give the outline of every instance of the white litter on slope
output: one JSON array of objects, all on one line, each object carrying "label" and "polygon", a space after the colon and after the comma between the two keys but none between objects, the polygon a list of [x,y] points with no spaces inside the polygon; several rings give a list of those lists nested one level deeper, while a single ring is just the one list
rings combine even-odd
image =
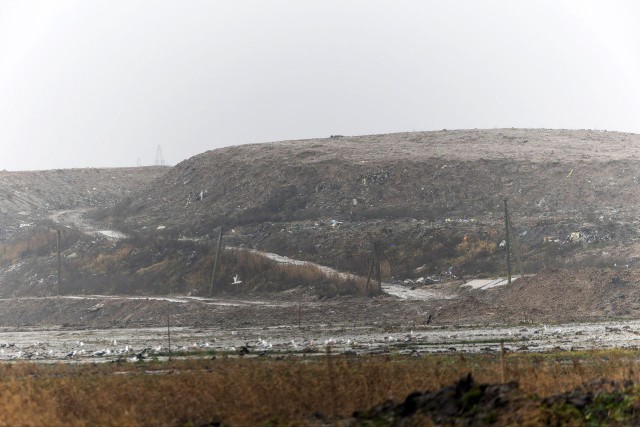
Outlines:
[{"label": "white litter on slope", "polygon": [[110,239],[114,239],[118,240],[119,239],[123,239],[127,237],[127,235],[118,231],[114,230],[98,230],[96,233],[100,234]]},{"label": "white litter on slope", "polygon": [[390,295],[409,300],[422,300],[445,299],[451,299],[455,296],[445,295],[436,291],[424,288],[410,288],[405,286],[386,283],[382,283],[382,287],[383,291]]},{"label": "white litter on slope", "polygon": [[[467,286],[473,289],[488,289],[496,287],[501,286],[507,285],[508,281],[507,278],[499,277],[500,278],[486,279],[474,279],[467,282],[461,286]],[[512,276],[512,283],[516,281],[521,276]]]}]

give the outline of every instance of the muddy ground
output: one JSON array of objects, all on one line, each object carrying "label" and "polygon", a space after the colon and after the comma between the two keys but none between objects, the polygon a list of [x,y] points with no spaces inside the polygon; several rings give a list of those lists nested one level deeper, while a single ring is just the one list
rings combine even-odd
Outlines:
[{"label": "muddy ground", "polygon": [[[504,308],[503,299],[517,302],[519,293],[545,289],[534,277],[524,277],[511,284],[484,290],[470,290],[459,282],[437,285],[432,294],[408,293],[413,298],[429,296],[425,299],[410,299],[387,295],[372,298],[358,297],[342,297],[320,300],[310,289],[298,288],[281,293],[241,299],[227,296],[211,298],[176,296],[73,296],[0,299],[0,359],[61,360],[103,360],[124,359],[134,361],[136,356],[144,353],[144,357],[166,357],[168,350],[167,321],[172,329],[173,351],[193,354],[248,355],[306,355],[323,354],[330,345],[333,351],[353,354],[394,353],[418,355],[429,352],[497,352],[502,341],[507,351],[579,350],[609,348],[637,348],[640,343],[640,322],[629,315],[607,316],[611,302],[598,310],[599,299],[595,297],[593,310],[583,316],[570,308],[571,298],[557,299],[558,292],[548,292],[547,297],[557,302],[543,309],[534,307],[527,301],[520,302],[521,311]],[[611,286],[627,287],[632,273],[609,272],[616,278]],[[386,284],[384,288],[404,296],[395,287],[410,291],[409,286]],[[576,292],[569,283],[565,291],[588,295],[588,288]],[[446,293],[447,299],[436,299],[432,296]],[[559,317],[559,308],[566,314]]]}]

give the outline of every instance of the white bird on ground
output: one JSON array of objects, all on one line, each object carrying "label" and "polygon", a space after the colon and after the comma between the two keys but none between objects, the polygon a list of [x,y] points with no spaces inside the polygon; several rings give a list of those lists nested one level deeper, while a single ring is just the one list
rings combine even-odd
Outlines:
[{"label": "white bird on ground", "polygon": [[239,280],[239,275],[235,275],[233,279],[234,279],[232,283],[234,285],[240,284],[243,282]]},{"label": "white bird on ground", "polygon": [[125,347],[118,350],[117,351],[118,354],[123,354],[128,353],[130,349],[129,345],[126,345]]},{"label": "white bird on ground", "polygon": [[270,349],[272,348],[272,344],[268,341],[261,338],[259,338],[258,341],[258,347],[260,347],[262,349]]}]

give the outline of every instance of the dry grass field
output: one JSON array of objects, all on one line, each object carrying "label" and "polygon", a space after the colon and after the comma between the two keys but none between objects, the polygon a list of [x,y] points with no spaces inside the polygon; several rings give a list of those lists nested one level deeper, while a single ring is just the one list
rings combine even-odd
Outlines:
[{"label": "dry grass field", "polygon": [[[628,383],[624,397],[595,412],[594,405],[624,381],[638,383],[640,376],[637,353],[631,351],[611,351],[532,354],[506,354],[503,359],[496,355],[428,355],[424,357],[377,356],[357,357],[341,356],[266,358],[218,358],[165,362],[43,365],[30,363],[0,364],[0,425],[169,425],[173,426],[226,425],[326,425],[330,424],[399,425],[397,417],[388,414],[366,415],[368,410],[390,399],[400,403],[413,391],[438,390],[471,373],[478,384],[493,384],[517,380],[520,385],[517,396],[503,392],[504,403],[488,420],[497,424],[567,422],[580,425],[603,416],[621,423],[635,419],[636,405],[640,410],[640,398],[633,396],[635,388]],[[576,408],[556,396],[576,390],[592,394],[591,404]],[[416,411],[403,425],[415,425],[436,420],[431,413]],[[481,402],[473,401],[475,406],[466,408],[458,415],[477,425]],[[473,393],[469,392],[462,396],[467,405]]]}]

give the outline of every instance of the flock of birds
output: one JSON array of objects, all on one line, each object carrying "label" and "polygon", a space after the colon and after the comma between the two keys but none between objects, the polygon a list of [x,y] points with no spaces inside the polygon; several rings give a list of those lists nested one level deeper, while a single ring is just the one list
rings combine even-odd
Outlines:
[{"label": "flock of birds", "polygon": [[[64,346],[68,349],[61,351],[57,351],[50,347],[48,343],[42,342],[36,342],[32,344],[0,343],[0,359],[11,360],[45,360],[58,359],[67,360],[89,358],[111,358],[117,361],[128,361],[132,362],[144,360],[151,357],[163,356],[168,352],[168,348],[162,345],[158,345],[153,347],[146,347],[136,350],[128,344],[119,346],[117,340],[113,340],[110,346],[106,346],[95,349],[95,345],[87,345],[82,341],[76,341]],[[199,349],[206,349],[212,347],[212,343],[205,341],[206,342],[194,343],[191,345],[173,347],[174,351],[193,351]]]},{"label": "flock of birds", "polygon": [[[296,353],[320,354],[333,349],[338,353],[368,353],[385,347],[415,353],[417,346],[435,346],[430,351],[434,351],[439,346],[450,351],[458,351],[468,347],[473,348],[472,344],[461,346],[457,343],[468,341],[470,337],[459,332],[434,330],[416,333],[412,330],[407,333],[373,334],[338,338],[334,337],[302,338],[281,337],[275,339],[258,336],[248,340],[242,338],[237,331],[231,331],[231,341],[244,343],[230,345],[229,341],[224,339],[198,342],[172,346],[173,351],[191,352],[212,350],[239,356]],[[0,342],[0,359],[11,360],[19,359],[28,360],[63,360],[99,358],[105,360],[128,361],[134,362],[167,355],[169,348],[162,345],[134,349],[130,344],[119,344],[117,340],[107,341],[107,345],[94,342],[87,344],[80,340],[63,342],[57,347],[46,342],[24,343]],[[622,339],[629,340],[628,334],[640,335],[640,331],[636,330],[627,324],[612,324],[593,329],[570,326],[553,326],[545,325],[535,328],[520,327],[503,330],[492,330],[476,335],[473,339],[483,343],[493,340],[507,339],[512,343],[519,343],[529,345],[529,343],[563,342],[578,336],[584,336],[582,342],[603,345],[610,345]],[[495,351],[486,345],[475,349],[482,351]]]}]

